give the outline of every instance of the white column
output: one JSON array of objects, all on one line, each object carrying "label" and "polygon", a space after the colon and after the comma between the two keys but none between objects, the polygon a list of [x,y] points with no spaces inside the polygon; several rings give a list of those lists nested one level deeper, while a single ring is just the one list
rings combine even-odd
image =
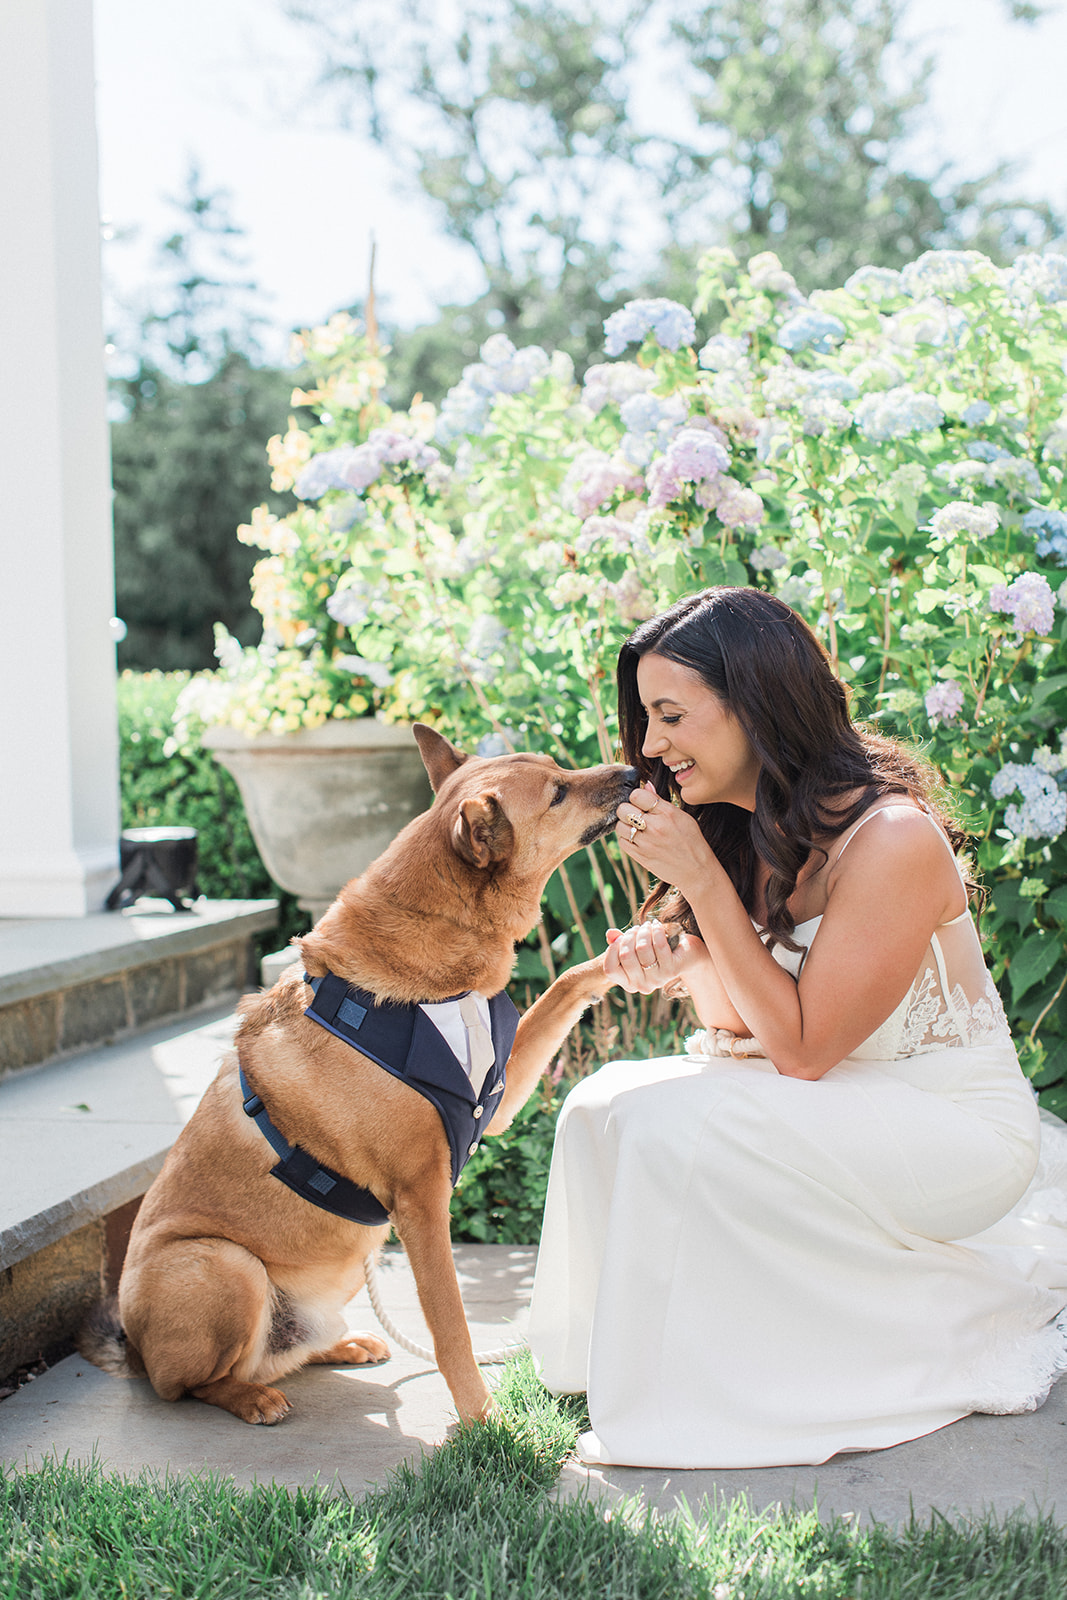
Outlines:
[{"label": "white column", "polygon": [[108,625],[115,606],[102,323],[92,21],[92,0],[2,0],[0,7],[0,440],[4,470],[0,517],[0,917],[77,916],[98,909],[117,874],[119,819],[114,647]]}]

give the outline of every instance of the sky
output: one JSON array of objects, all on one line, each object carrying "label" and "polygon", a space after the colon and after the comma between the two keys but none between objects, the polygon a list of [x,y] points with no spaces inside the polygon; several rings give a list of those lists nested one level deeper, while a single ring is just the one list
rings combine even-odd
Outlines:
[{"label": "sky", "polygon": [[[364,294],[372,236],[376,243],[376,283],[388,315],[405,326],[432,318],[436,304],[469,300],[480,291],[480,276],[465,250],[440,235],[430,205],[403,190],[384,153],[363,139],[335,128],[314,99],[315,52],[305,32],[285,19],[276,0],[94,0],[101,210],[105,223],[105,270],[120,299],[134,299],[144,282],[151,245],[173,224],[163,197],[181,192],[190,160],[198,162],[206,188],[228,190],[233,220],[245,230],[250,275],[263,290],[263,308],[274,328],[272,353],[281,354],[288,328],[314,325]],[[909,31],[939,58],[927,113],[915,144],[916,161],[928,172],[949,158],[964,176],[977,175],[1004,159],[1019,162],[1018,190],[1067,209],[1067,0],[1031,28],[1007,22],[1005,0],[913,0]]]}]

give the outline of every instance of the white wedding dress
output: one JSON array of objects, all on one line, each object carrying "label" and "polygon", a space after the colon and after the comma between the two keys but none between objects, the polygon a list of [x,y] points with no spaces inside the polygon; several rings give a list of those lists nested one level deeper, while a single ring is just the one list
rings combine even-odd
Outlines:
[{"label": "white wedding dress", "polygon": [[[1038,1108],[1017,1059],[969,912],[938,929],[916,981],[893,1015],[846,1060],[815,1082],[780,1076],[769,1061],[709,1058],[702,1032],[688,1041],[686,1056],[607,1065],[571,1091],[559,1119],[534,1288],[529,1342],[545,1384],[555,1393],[587,1391],[592,1430],[578,1445],[583,1461],[676,1468],[740,1468],[823,1462],[836,1453],[897,1445],[975,1412],[1012,1413],[1039,1407],[1067,1361],[1067,1228],[1067,1126]],[[774,957],[796,976],[804,957],[775,946]],[[810,947],[821,919],[797,925],[795,942]]]}]

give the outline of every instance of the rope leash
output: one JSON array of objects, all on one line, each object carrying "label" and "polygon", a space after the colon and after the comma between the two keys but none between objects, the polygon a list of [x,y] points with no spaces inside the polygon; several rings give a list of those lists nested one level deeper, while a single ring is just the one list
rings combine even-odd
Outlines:
[{"label": "rope leash", "polygon": [[[402,1334],[391,1320],[381,1301],[376,1261],[373,1254],[369,1254],[364,1263],[366,1285],[372,1306],[381,1326],[401,1348],[418,1358],[437,1366],[434,1352],[419,1345]],[[526,1346],[520,1342],[481,1353],[475,1353],[475,1361],[481,1365],[501,1364]]]}]

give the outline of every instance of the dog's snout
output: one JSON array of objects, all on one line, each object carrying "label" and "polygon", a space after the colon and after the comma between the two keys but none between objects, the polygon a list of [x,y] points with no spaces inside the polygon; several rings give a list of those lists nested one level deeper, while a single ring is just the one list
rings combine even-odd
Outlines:
[{"label": "dog's snout", "polygon": [[639,786],[641,782],[641,778],[640,774],[634,766],[625,766],[621,772],[621,778],[626,788],[631,790]]}]

